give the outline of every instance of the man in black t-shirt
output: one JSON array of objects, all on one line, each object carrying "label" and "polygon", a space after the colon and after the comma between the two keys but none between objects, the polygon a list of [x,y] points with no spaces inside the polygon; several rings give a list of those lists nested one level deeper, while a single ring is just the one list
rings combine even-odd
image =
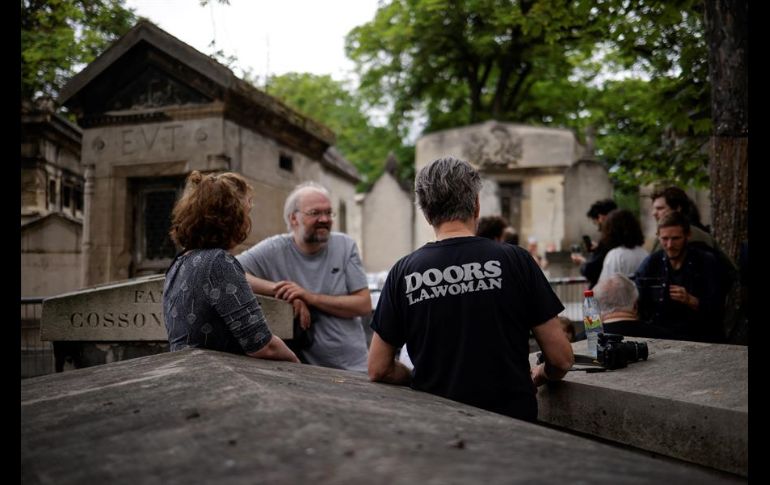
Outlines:
[{"label": "man in black t-shirt", "polygon": [[[573,363],[572,349],[557,317],[563,308],[540,269],[528,253],[521,248],[474,236],[479,209],[480,176],[468,163],[452,158],[442,158],[423,168],[416,178],[415,189],[421,209],[434,230],[437,239],[398,261],[390,271],[371,325],[374,331],[367,364],[371,380],[399,384],[410,384],[413,388],[513,417],[534,421],[537,416],[536,387],[548,380],[561,380]],[[545,363],[530,370],[528,340],[531,329],[545,357]],[[395,358],[397,349],[405,344],[414,366],[413,374]]]}]

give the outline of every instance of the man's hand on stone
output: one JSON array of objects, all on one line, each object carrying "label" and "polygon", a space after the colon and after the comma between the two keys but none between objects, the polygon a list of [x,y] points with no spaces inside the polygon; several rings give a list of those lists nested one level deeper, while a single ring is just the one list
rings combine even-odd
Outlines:
[{"label": "man's hand on stone", "polygon": [[531,368],[531,376],[534,386],[538,387],[546,383],[548,379],[546,378],[545,373],[545,364],[540,364]]}]

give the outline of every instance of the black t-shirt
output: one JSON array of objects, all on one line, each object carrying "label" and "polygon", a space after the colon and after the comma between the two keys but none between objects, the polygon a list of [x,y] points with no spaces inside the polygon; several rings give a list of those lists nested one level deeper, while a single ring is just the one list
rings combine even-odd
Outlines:
[{"label": "black t-shirt", "polygon": [[372,329],[384,340],[397,348],[405,343],[414,367],[412,383],[413,388],[517,418],[535,420],[537,415],[536,391],[530,376],[528,339],[530,329],[553,318],[564,308],[530,254],[521,248],[478,237],[460,237],[427,244],[396,263],[389,273],[371,324]]}]

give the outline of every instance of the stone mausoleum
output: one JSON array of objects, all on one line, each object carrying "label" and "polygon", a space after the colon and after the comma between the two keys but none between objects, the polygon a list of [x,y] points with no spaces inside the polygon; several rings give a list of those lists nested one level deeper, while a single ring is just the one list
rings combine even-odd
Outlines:
[{"label": "stone mausoleum", "polygon": [[[585,216],[587,209],[597,199],[611,197],[612,189],[606,170],[600,163],[593,160],[590,151],[580,144],[573,132],[567,129],[549,128],[489,121],[484,123],[432,133],[422,137],[417,141],[415,167],[417,172],[436,158],[451,155],[468,161],[481,172],[484,183],[481,194],[481,215],[502,215],[517,230],[522,246],[532,237],[538,242],[540,252],[559,250],[579,241],[582,234],[595,234],[596,229]],[[421,213],[415,219],[415,247],[433,239],[433,231]]]},{"label": "stone mausoleum", "polygon": [[[334,149],[334,134],[327,127],[299,113],[235,76],[229,69],[146,21],[142,21],[76,76],[62,90],[59,102],[75,114],[82,133],[81,161],[84,180],[82,252],[82,279],[79,286],[88,286],[164,271],[176,252],[168,236],[170,211],[190,171],[233,171],[243,174],[255,189],[252,232],[242,248],[286,229],[282,216],[284,199],[296,184],[312,179],[331,189],[334,209],[339,215],[336,224],[338,230],[350,232],[348,227],[358,227],[354,188],[361,178],[353,166]],[[351,235],[360,243],[360,233]]]}]

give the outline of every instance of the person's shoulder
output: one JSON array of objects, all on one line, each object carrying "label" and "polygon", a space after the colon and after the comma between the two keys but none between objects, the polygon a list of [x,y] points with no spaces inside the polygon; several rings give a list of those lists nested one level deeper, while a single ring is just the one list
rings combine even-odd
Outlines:
[{"label": "person's shoulder", "polygon": [[515,257],[524,259],[526,261],[533,259],[532,255],[524,248],[520,246],[507,243],[498,243],[502,247],[502,251],[507,254],[515,256]]},{"label": "person's shoulder", "polygon": [[255,245],[254,245],[252,249],[260,251],[275,250],[281,250],[287,246],[291,244],[292,240],[290,234],[283,233],[270,236],[262,240]]},{"label": "person's shoulder", "polygon": [[691,258],[708,264],[712,264],[716,265],[718,261],[717,255],[714,249],[708,246],[701,244],[688,244],[688,253],[692,254]]},{"label": "person's shoulder", "polygon": [[663,262],[665,259],[665,253],[663,249],[659,249],[650,253],[645,256],[640,265],[640,269],[642,268],[646,268],[652,265],[664,263]]},{"label": "person's shoulder", "polygon": [[235,258],[222,248],[204,248],[196,251],[191,257],[189,261],[195,267],[199,266],[209,271],[214,267],[223,265],[226,262],[232,264]]},{"label": "person's shoulder", "polygon": [[648,255],[648,259],[650,259],[663,260],[665,256],[665,252],[663,249],[659,249],[652,252]]},{"label": "person's shoulder", "polygon": [[231,264],[235,261],[237,261],[236,257],[226,250],[221,248],[213,248],[209,250],[208,256],[212,261],[219,262],[225,262]]},{"label": "person's shoulder", "polygon": [[225,254],[229,254],[224,249],[220,248],[202,248],[195,251],[196,252],[190,256],[192,256],[191,261],[196,265],[204,261],[209,262],[214,260],[223,258]]},{"label": "person's shoulder", "polygon": [[346,251],[351,251],[352,249],[357,247],[357,243],[352,237],[345,233],[339,232],[332,232],[330,236],[329,245],[334,248],[340,248]]},{"label": "person's shoulder", "polygon": [[623,246],[618,246],[609,250],[608,250],[605,256],[605,260],[608,258],[616,257],[618,255],[624,252],[623,250]]},{"label": "person's shoulder", "polygon": [[352,237],[345,233],[341,232],[332,231],[331,234],[331,239],[333,240],[344,241],[350,243],[355,243],[355,241]]}]

